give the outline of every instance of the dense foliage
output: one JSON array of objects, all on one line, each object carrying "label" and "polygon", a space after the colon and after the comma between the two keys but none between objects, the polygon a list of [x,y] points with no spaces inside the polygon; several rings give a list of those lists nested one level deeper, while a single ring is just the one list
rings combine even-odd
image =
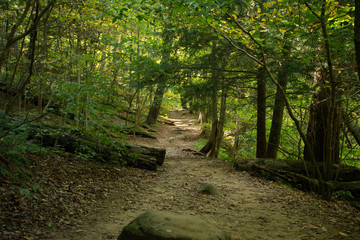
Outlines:
[{"label": "dense foliage", "polygon": [[[1,106],[6,114],[21,113],[31,119],[38,118],[42,121],[50,112],[53,118],[49,122],[60,127],[69,125],[81,131],[93,130],[99,131],[111,123],[110,118],[115,115],[125,117],[126,123],[135,128],[144,122],[154,124],[160,112],[166,115],[167,109],[179,105],[201,114],[203,123],[209,127],[208,140],[202,151],[214,157],[220,155],[227,160],[241,158],[261,157],[302,159],[323,162],[329,165],[341,162],[359,166],[359,85],[354,41],[355,23],[356,18],[354,1],[293,1],[241,0],[201,1],[187,0],[177,1],[155,0],[112,1],[92,0],[87,1],[37,0],[5,0],[0,5],[0,86],[2,94]],[[2,158],[23,162],[22,158],[11,154],[25,151],[29,146],[25,147],[21,144],[15,148],[6,150],[14,141],[27,140],[21,134],[11,138],[20,129],[14,130],[6,122],[2,128]],[[317,174],[326,181],[336,178],[318,170]],[[2,174],[7,174],[7,170],[2,166]]]}]

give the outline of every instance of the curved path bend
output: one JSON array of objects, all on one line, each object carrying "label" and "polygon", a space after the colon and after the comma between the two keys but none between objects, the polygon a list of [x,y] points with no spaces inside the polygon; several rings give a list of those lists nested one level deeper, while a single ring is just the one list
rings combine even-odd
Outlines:
[{"label": "curved path bend", "polygon": [[[82,225],[72,232],[58,232],[56,239],[116,239],[122,228],[137,216],[147,210],[166,210],[184,214],[197,215],[227,231],[233,240],[278,239],[299,239],[303,240],[320,239],[360,239],[360,229],[354,219],[350,214],[352,208],[344,203],[322,201],[308,194],[286,188],[251,176],[247,173],[234,171],[232,165],[217,159],[210,159],[194,155],[189,151],[183,150],[191,148],[200,132],[196,117],[183,110],[177,110],[170,113],[169,118],[175,122],[175,126],[160,124],[157,128],[157,140],[147,139],[131,139],[134,143],[156,147],[167,148],[167,156],[164,164],[157,172],[140,175],[141,181],[133,185],[131,191],[120,191],[103,203],[85,218]],[[197,190],[202,182],[210,182],[219,188],[221,195],[215,196],[199,194]]]}]

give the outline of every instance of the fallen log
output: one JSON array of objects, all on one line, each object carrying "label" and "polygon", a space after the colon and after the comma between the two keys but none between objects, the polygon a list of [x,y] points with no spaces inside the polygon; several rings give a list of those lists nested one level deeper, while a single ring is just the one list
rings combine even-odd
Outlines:
[{"label": "fallen log", "polygon": [[166,153],[166,149],[155,148],[142,146],[137,145],[133,145],[128,144],[126,147],[131,153],[140,154],[138,155],[143,155],[155,158],[156,160],[156,165],[160,165],[159,166],[163,165],[165,158]]},{"label": "fallen log", "polygon": [[163,165],[165,159],[166,151],[165,149],[152,148],[144,146],[132,145],[121,143],[115,140],[106,141],[83,138],[80,137],[75,134],[66,133],[62,132],[57,129],[41,129],[36,126],[32,128],[32,132],[29,137],[29,139],[33,139],[38,141],[38,143],[45,147],[61,147],[64,151],[77,154],[80,153],[88,156],[103,162],[112,163],[116,163],[134,167],[153,171],[157,170],[157,166]]},{"label": "fallen log", "polygon": [[[303,175],[308,175],[308,173],[314,172],[314,167],[313,163],[300,161],[285,159],[267,159],[249,159],[236,161],[234,164],[235,169],[242,171],[249,171],[254,165],[263,166],[267,168],[275,169],[279,170],[283,170],[296,173]],[[345,182],[356,181],[360,181],[360,168],[358,168],[346,165],[341,164],[339,165],[333,165],[330,171],[331,176],[338,181]],[[324,165],[321,163],[317,163],[317,165],[320,169],[324,169]]]},{"label": "fallen log", "polygon": [[141,128],[134,128],[126,126],[121,126],[116,127],[116,133],[114,133],[110,126],[101,126],[101,129],[107,134],[113,137],[114,138],[122,138],[122,136],[118,133],[129,135],[134,135],[139,136],[145,138],[156,139],[156,136],[153,135],[145,131],[142,131]]},{"label": "fallen log", "polygon": [[343,190],[354,191],[358,191],[360,194],[360,181],[354,181],[350,182],[333,182],[331,183],[334,190],[336,191]]},{"label": "fallen log", "polygon": [[156,136],[153,135],[146,132],[140,131],[134,131],[133,133],[137,136],[143,137],[144,138],[157,139]]},{"label": "fallen log", "polygon": [[149,156],[140,154],[135,154],[137,155],[130,155],[126,157],[125,156],[126,161],[126,165],[129,166],[142,169],[153,171],[155,171],[157,170],[157,166],[156,159],[157,158]]},{"label": "fallen log", "polygon": [[[248,159],[246,160],[236,161],[234,165],[235,169],[241,171],[248,171],[256,175],[270,180],[279,181],[290,184],[292,186],[304,190],[312,190],[320,188],[317,178],[312,175],[314,167],[311,163],[292,160],[262,159]],[[350,191],[354,197],[360,197],[360,169],[358,168],[345,165],[335,165],[330,169],[331,173],[332,179],[325,183],[332,192],[339,191]],[[320,162],[318,167],[322,168],[323,166]]]}]

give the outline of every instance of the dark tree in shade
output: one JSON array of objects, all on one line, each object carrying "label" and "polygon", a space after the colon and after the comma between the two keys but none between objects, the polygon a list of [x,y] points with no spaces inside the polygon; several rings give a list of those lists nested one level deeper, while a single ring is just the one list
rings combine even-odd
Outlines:
[{"label": "dark tree in shade", "polygon": [[358,77],[360,80],[360,2],[359,0],[355,0],[355,18],[354,33],[355,51],[356,55],[357,69]]}]

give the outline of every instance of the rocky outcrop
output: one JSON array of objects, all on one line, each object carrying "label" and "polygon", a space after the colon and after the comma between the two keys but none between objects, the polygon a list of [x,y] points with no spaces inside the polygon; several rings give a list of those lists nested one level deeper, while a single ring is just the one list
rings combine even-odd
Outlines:
[{"label": "rocky outcrop", "polygon": [[134,219],[131,223],[124,227],[118,239],[119,240],[228,240],[230,239],[226,233],[216,226],[203,220],[201,217],[184,215],[165,211],[148,211]]}]

